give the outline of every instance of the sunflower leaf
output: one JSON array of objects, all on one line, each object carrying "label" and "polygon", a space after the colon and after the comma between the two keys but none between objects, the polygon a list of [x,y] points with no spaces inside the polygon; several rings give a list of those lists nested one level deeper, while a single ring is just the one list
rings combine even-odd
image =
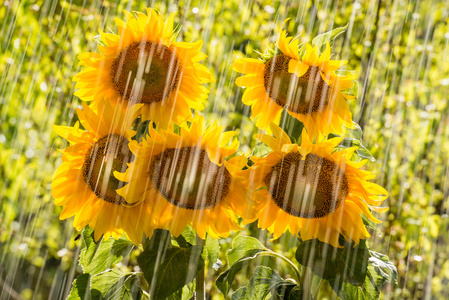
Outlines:
[{"label": "sunflower leaf", "polygon": [[207,236],[205,243],[205,247],[207,250],[207,255],[209,260],[209,264],[212,264],[212,268],[217,271],[217,270],[221,268],[223,264],[219,258],[220,252],[220,247],[219,243],[217,239],[214,239],[209,236]]},{"label": "sunflower leaf", "polygon": [[344,245],[343,248],[335,248],[328,244],[322,242],[317,239],[313,239],[302,242],[298,247],[296,253],[296,258],[301,265],[311,268],[312,272],[318,276],[331,282],[332,281],[337,284],[340,282],[349,282],[350,284],[359,286],[363,284],[365,280],[367,272],[368,261],[370,254],[364,239],[356,246],[342,239],[339,244]]},{"label": "sunflower leaf", "polygon": [[237,236],[232,243],[232,249],[227,253],[228,263],[231,267],[217,277],[216,284],[217,286],[226,298],[228,294],[235,277],[238,272],[243,269],[246,268],[251,260],[257,257],[260,252],[264,252],[268,253],[271,251],[264,247],[258,239],[252,237],[244,236]]},{"label": "sunflower leaf", "polygon": [[386,282],[395,283],[397,278],[397,271],[394,265],[388,261],[388,257],[386,255],[372,251],[369,252],[371,256],[368,261],[368,269],[366,279],[362,286],[355,286],[347,283],[331,285],[333,288],[342,299],[371,299],[369,300],[379,299],[382,287]]},{"label": "sunflower leaf", "polygon": [[[272,288],[272,299],[277,300],[299,300],[304,299],[303,294],[302,288],[298,285],[286,280],[284,280],[284,281],[276,283]],[[308,299],[312,299],[311,295]]]},{"label": "sunflower leaf", "polygon": [[246,299],[247,289],[247,287],[241,287],[234,292],[231,297],[231,300],[241,300]]},{"label": "sunflower leaf", "polygon": [[[216,285],[226,298],[228,294],[235,277],[239,271],[247,267],[250,261],[258,256],[258,252],[266,251],[261,249],[248,250],[245,255],[240,259],[234,263],[233,263],[231,267],[224,272],[220,274],[216,280]],[[229,259],[228,262],[230,265]]]},{"label": "sunflower leaf", "polygon": [[72,288],[68,297],[67,300],[77,300],[90,299],[90,281],[91,275],[89,274],[83,273],[85,274],[81,274],[73,281],[72,286]]},{"label": "sunflower leaf", "polygon": [[106,299],[110,300],[133,299],[142,299],[142,290],[140,284],[140,280],[138,275],[134,273],[129,274],[125,274],[116,269],[113,269],[96,275],[91,277],[91,284],[90,291],[91,299]]},{"label": "sunflower leaf", "polygon": [[194,246],[187,248],[183,248],[170,246],[166,248],[157,248],[153,242],[154,247],[147,247],[137,258],[138,263],[150,288],[151,299],[164,299],[177,291],[187,284],[193,281],[197,274],[204,266],[204,261],[202,257],[202,246]]},{"label": "sunflower leaf", "polygon": [[253,275],[250,279],[248,286],[244,289],[239,289],[232,295],[232,299],[239,300],[261,299],[265,299],[271,291],[273,287],[278,285],[279,283],[286,282],[278,274],[268,267],[262,266],[258,266],[254,271]]},{"label": "sunflower leaf", "polygon": [[[387,282],[393,283],[397,283],[397,270],[393,263],[389,261],[388,256],[374,251],[370,251],[369,265],[368,267],[371,274],[376,273],[379,277],[380,282],[381,280],[381,285]],[[376,278],[377,276],[372,275]]]},{"label": "sunflower leaf", "polygon": [[93,276],[89,274],[80,274],[73,283],[72,289],[67,299],[69,300],[100,299],[116,300],[123,299],[142,299],[142,290],[139,277],[136,273],[125,274],[116,269],[112,269]]},{"label": "sunflower leaf", "polygon": [[336,38],[345,32],[348,27],[349,24],[346,24],[345,26],[333,29],[333,30],[326,32],[315,37],[312,41],[312,45],[318,47],[318,49],[321,49],[328,41],[331,46]]},{"label": "sunflower leaf", "polygon": [[232,249],[228,252],[227,256],[228,260],[228,264],[231,266],[239,260],[248,256],[252,256],[254,251],[259,252],[269,250],[263,246],[261,242],[257,239],[253,237],[245,236],[237,236],[232,243]]},{"label": "sunflower leaf", "polygon": [[93,230],[87,227],[83,230],[84,246],[81,252],[79,261],[84,273],[89,273],[91,276],[102,272],[108,269],[115,264],[121,261],[129,254],[133,247],[132,242],[124,238],[120,238],[117,240],[110,238],[107,240],[100,239],[96,244],[93,237]]},{"label": "sunflower leaf", "polygon": [[354,138],[349,137],[345,137],[344,140],[337,146],[344,148],[353,147],[355,146],[359,148],[356,151],[357,155],[361,158],[363,159],[367,159],[373,162],[376,160],[371,154],[367,148],[362,144],[361,140]]}]

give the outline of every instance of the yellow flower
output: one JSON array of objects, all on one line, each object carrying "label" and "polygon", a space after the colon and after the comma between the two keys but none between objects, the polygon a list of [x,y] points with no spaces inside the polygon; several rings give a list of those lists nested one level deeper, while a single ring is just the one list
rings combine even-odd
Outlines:
[{"label": "yellow flower", "polygon": [[114,171],[125,171],[128,165],[134,158],[128,147],[129,141],[135,132],[130,129],[137,110],[141,108],[141,104],[133,106],[126,111],[106,100],[99,100],[97,113],[83,103],[83,110],[76,109],[81,123],[86,130],[80,130],[78,121],[74,127],[64,126],[53,126],[56,132],[69,141],[70,146],[63,150],[62,163],[55,173],[51,186],[55,205],[64,206],[59,219],[65,219],[75,215],[74,226],[78,231],[88,225],[95,231],[94,236],[97,241],[103,234],[105,239],[111,237],[118,238],[125,232],[135,244],[140,244],[143,234],[143,228],[149,228],[145,233],[150,237],[152,233],[151,223],[145,216],[151,213],[148,205],[141,201],[130,204],[126,202],[124,198],[116,193],[116,189],[123,187],[124,183],[112,176]]},{"label": "yellow flower", "polygon": [[159,134],[149,126],[149,134],[139,145],[136,141],[130,142],[130,149],[136,158],[124,174],[115,174],[121,180],[130,183],[117,192],[125,197],[127,203],[134,203],[143,199],[152,209],[157,228],[169,229],[174,236],[181,234],[185,227],[190,224],[200,237],[204,239],[207,233],[213,238],[227,237],[231,230],[239,230],[236,214],[241,215],[251,214],[246,197],[246,190],[236,174],[247,164],[247,159],[243,156],[236,156],[226,161],[224,158],[236,153],[239,144],[237,140],[230,142],[236,132],[223,132],[225,126],[218,126],[216,121],[204,129],[204,117],[196,115],[190,127],[183,125],[180,129],[180,134],[162,130]]},{"label": "yellow flower", "polygon": [[208,90],[201,84],[213,81],[212,75],[207,68],[199,63],[207,56],[200,51],[203,41],[192,43],[174,41],[176,37],[173,30],[173,14],[164,22],[163,17],[151,8],[147,8],[147,14],[138,12],[132,13],[124,11],[127,18],[126,22],[116,18],[114,20],[118,29],[118,34],[100,33],[102,44],[98,46],[100,53],[87,52],[78,56],[81,65],[86,67],[72,79],[77,82],[75,95],[86,101],[92,101],[93,108],[104,96],[114,101],[124,102],[128,104],[143,103],[144,106],[141,111],[143,120],[151,120],[163,128],[167,128],[171,120],[178,122],[191,118],[191,108],[200,110],[204,109],[204,103],[207,98]]},{"label": "yellow flower", "polygon": [[[251,198],[256,204],[256,216],[260,228],[267,229],[274,234],[275,239],[281,236],[287,229],[293,234],[300,235],[304,241],[315,238],[339,248],[338,240],[340,234],[358,244],[360,240],[370,236],[364,225],[361,214],[376,222],[381,223],[372,215],[371,211],[384,212],[389,208],[378,207],[387,196],[387,191],[378,185],[368,181],[375,177],[372,173],[359,169],[368,161],[355,162],[349,161],[357,147],[334,152],[336,147],[343,139],[338,137],[323,141],[317,144],[312,144],[305,130],[303,130],[301,147],[293,143],[284,131],[273,123],[271,129],[275,136],[259,135],[259,139],[273,150],[264,158],[250,157],[256,163],[248,170],[247,183],[252,193]],[[249,218],[246,223],[254,220]]]},{"label": "yellow flower", "polygon": [[309,44],[305,44],[305,52],[301,57],[298,47],[298,40],[288,37],[284,29],[279,36],[277,43],[280,52],[267,61],[256,59],[235,57],[232,67],[235,71],[246,74],[235,81],[237,85],[246,88],[242,98],[243,103],[252,106],[252,120],[258,117],[256,125],[260,128],[269,130],[270,122],[279,123],[283,108],[292,116],[303,122],[313,140],[332,132],[339,134],[344,132],[343,126],[353,128],[351,112],[345,99],[351,99],[355,97],[341,92],[352,87],[355,76],[351,75],[345,76],[336,75],[335,71],[348,62],[337,60],[331,60],[330,47],[328,43],[321,56],[317,47],[313,47]]}]

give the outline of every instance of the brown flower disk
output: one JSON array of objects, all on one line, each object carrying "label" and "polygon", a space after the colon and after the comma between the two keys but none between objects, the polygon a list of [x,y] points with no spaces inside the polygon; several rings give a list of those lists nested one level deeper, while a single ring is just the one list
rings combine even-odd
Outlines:
[{"label": "brown flower disk", "polygon": [[176,206],[188,209],[198,209],[211,208],[220,202],[227,195],[231,181],[231,177],[224,165],[219,166],[210,161],[205,150],[191,147],[186,147],[177,149],[167,149],[155,157],[150,166],[149,174],[160,193],[171,203]]},{"label": "brown flower disk", "polygon": [[113,61],[110,76],[115,90],[126,100],[148,104],[159,102],[168,97],[172,91],[176,89],[180,78],[180,66],[177,57],[170,49],[163,45],[156,42],[146,42],[142,48],[142,43],[134,42],[120,53],[118,57]]},{"label": "brown flower disk", "polygon": [[120,181],[114,177],[113,171],[124,172],[127,168],[127,163],[131,163],[134,157],[128,146],[128,141],[125,137],[115,134],[110,134],[100,139],[94,143],[86,154],[84,163],[82,168],[84,180],[92,191],[97,195],[97,197],[114,204],[126,204],[125,199],[116,193],[116,190],[122,188],[126,183]]},{"label": "brown flower disk", "polygon": [[348,193],[348,183],[344,171],[332,161],[313,154],[308,154],[304,160],[302,160],[302,155],[296,152],[292,152],[284,156],[282,160],[277,163],[267,175],[264,180],[271,195],[277,206],[291,215],[303,218],[321,218],[335,211],[345,199]]},{"label": "brown flower disk", "polygon": [[295,113],[308,114],[322,110],[323,106],[328,103],[331,89],[321,77],[320,72],[318,67],[310,67],[304,75],[298,78],[297,76],[288,72],[289,63],[291,58],[283,54],[278,54],[270,59],[265,65],[264,76],[264,86],[271,99],[281,106]]}]

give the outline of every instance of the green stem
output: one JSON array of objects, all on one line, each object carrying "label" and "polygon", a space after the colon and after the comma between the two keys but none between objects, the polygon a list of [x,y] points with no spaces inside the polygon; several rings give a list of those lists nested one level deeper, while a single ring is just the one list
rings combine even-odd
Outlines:
[{"label": "green stem", "polygon": [[[195,299],[198,300],[205,300],[205,269],[203,268],[197,273],[195,281],[196,284],[195,287]],[[203,248],[205,244],[205,240],[204,240],[197,235],[196,238],[196,245],[201,245]]]},{"label": "green stem", "polygon": [[301,286],[303,290],[303,299],[309,300],[310,298],[311,300],[311,291],[310,286],[311,288],[312,280],[313,276],[311,271],[310,268],[303,266],[302,269],[301,276],[302,274],[302,279]]},{"label": "green stem", "polygon": [[279,258],[283,260],[295,271],[298,281],[299,282],[301,282],[301,274],[298,268],[294,263],[284,256],[277,253],[273,251],[269,250],[267,251],[261,252],[258,254],[266,254]]},{"label": "green stem", "polygon": [[313,296],[313,299],[315,300],[316,298],[317,300],[321,289],[321,287],[324,281],[321,277],[319,284],[318,282],[318,285]]}]

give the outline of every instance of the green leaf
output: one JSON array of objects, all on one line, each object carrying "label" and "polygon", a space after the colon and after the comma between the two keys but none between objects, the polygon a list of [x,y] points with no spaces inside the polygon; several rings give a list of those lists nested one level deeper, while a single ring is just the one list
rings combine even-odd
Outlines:
[{"label": "green leaf", "polygon": [[227,256],[228,260],[228,264],[231,266],[239,260],[246,257],[253,256],[255,252],[265,251],[269,250],[263,246],[261,242],[257,239],[253,237],[245,236],[237,236],[232,243],[232,249],[228,252]]},{"label": "green leaf", "polygon": [[[272,291],[272,296],[273,300],[300,300],[304,299],[303,294],[302,288],[298,285],[289,281],[285,280],[277,283],[273,286]],[[310,300],[313,297],[309,297]]]},{"label": "green leaf", "polygon": [[387,282],[392,283],[397,283],[397,270],[393,263],[389,261],[388,256],[374,251],[370,251],[370,255],[368,269],[369,274],[370,274],[375,282],[377,287],[383,286],[382,285]]},{"label": "green leaf", "polygon": [[365,281],[362,286],[355,286],[345,283],[340,286],[335,286],[334,289],[342,299],[368,299],[372,300],[380,298],[381,289],[384,284],[388,282],[392,283],[397,281],[397,271],[395,266],[389,261],[387,256],[383,254],[372,251],[370,251],[370,257],[368,261],[368,272]]},{"label": "green leaf", "polygon": [[150,293],[153,299],[164,299],[180,289],[195,278],[197,274],[204,266],[204,261],[201,256],[202,246],[194,246],[187,248],[174,247],[160,248],[154,247],[147,247],[137,258],[138,263],[150,287]]},{"label": "green leaf", "polygon": [[223,264],[222,263],[219,259],[220,253],[220,247],[219,243],[217,239],[214,239],[209,236],[207,236],[205,243],[205,247],[207,250],[207,255],[209,259],[210,264],[212,264],[212,269],[217,270],[221,268]]},{"label": "green leaf", "polygon": [[359,148],[356,151],[357,155],[361,158],[363,159],[367,159],[374,162],[376,160],[375,159],[371,154],[368,149],[364,146],[360,140],[354,138],[346,137],[345,137],[338,147],[346,148],[355,146]]},{"label": "green leaf", "polygon": [[246,297],[247,287],[243,287],[241,288],[240,288],[233,293],[231,297],[231,300],[242,300],[247,299]]},{"label": "green leaf", "polygon": [[313,239],[305,241],[298,246],[296,253],[296,258],[300,264],[310,268],[316,275],[329,281],[348,282],[354,285],[362,285],[365,280],[367,271],[368,259],[370,255],[364,240],[361,240],[359,245],[355,246],[341,239],[340,244],[345,246],[342,248],[335,248],[328,244],[322,242],[317,239]]},{"label": "green leaf", "polygon": [[183,231],[182,235],[186,240],[186,241],[192,245],[194,245],[196,242],[196,231],[194,230],[189,226],[188,225],[184,231]]},{"label": "green leaf", "polygon": [[348,27],[349,23],[343,27],[336,28],[332,30],[319,35],[315,37],[312,41],[312,45],[318,47],[318,49],[321,49],[328,41],[331,46],[336,38],[345,32]]},{"label": "green leaf", "polygon": [[360,140],[361,142],[363,133],[361,127],[357,123],[353,121],[354,122],[352,122],[355,127],[356,128],[348,128],[346,133],[346,137],[358,140],[359,142]]},{"label": "green leaf", "polygon": [[84,273],[88,273],[94,275],[104,271],[111,267],[113,265],[123,260],[123,258],[127,256],[133,247],[133,243],[128,240],[123,238],[116,240],[110,237],[107,241],[100,239],[99,243],[94,242],[92,229],[86,227],[83,231],[84,242],[85,246],[81,251],[80,257],[79,261]]},{"label": "green leaf", "polygon": [[270,268],[265,266],[258,266],[254,271],[254,273],[249,282],[248,286],[239,289],[232,295],[231,299],[236,300],[266,299],[271,294],[270,299],[280,299],[287,300],[302,299],[302,292],[300,287],[296,284],[290,281],[285,280]]},{"label": "green leaf", "polygon": [[146,239],[144,243],[143,244],[143,248],[146,249],[156,250],[171,247],[171,235],[169,231],[167,230],[159,229],[155,229],[151,238],[152,239]]},{"label": "green leaf", "polygon": [[303,130],[304,126],[302,122],[297,119],[293,117],[285,110],[282,113],[281,117],[280,126],[287,134],[293,142],[297,141],[301,141],[300,140],[299,138]]},{"label": "green leaf", "polygon": [[91,299],[95,300],[98,299],[113,300],[130,299],[141,299],[142,295],[142,291],[139,277],[135,273],[125,274],[116,269],[109,270],[91,277],[91,285],[90,289]]},{"label": "green leaf", "polygon": [[251,278],[249,283],[247,287],[246,295],[246,299],[250,300],[253,299],[264,299],[269,293],[272,286],[279,282],[282,282],[283,280],[278,274],[268,267],[263,266],[259,266],[254,270],[254,274]]},{"label": "green leaf", "polygon": [[194,296],[195,284],[194,282],[193,282],[189,284],[180,289],[168,297],[167,300],[188,300],[193,299],[192,297]]},{"label": "green leaf", "polygon": [[81,274],[73,281],[73,285],[67,300],[86,300],[90,299],[90,281],[91,275],[89,274]]},{"label": "green leaf", "polygon": [[250,250],[245,256],[234,263],[231,267],[221,274],[220,274],[216,280],[216,285],[226,298],[229,291],[236,275],[239,271],[247,267],[249,263],[252,259],[256,258],[258,253],[265,250],[256,249],[254,250]]}]

